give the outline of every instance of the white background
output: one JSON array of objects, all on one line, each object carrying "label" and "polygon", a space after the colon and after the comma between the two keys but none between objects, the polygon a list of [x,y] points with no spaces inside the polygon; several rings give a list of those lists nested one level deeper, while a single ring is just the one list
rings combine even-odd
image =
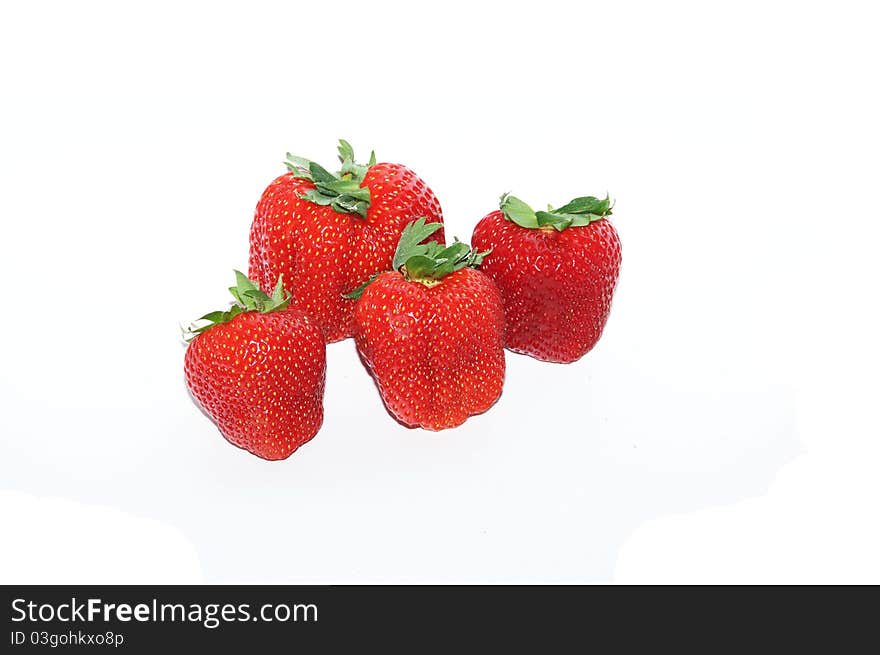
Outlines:
[{"label": "white background", "polygon": [[[3,266],[0,476],[0,582],[79,582],[880,582],[878,514],[878,151],[877,18],[868,2],[580,3],[468,3],[249,3],[236,10],[217,3],[6,3],[0,11],[0,250]],[[285,150],[332,164],[336,138],[347,137],[361,155],[408,164],[427,180],[442,202],[449,234],[468,239],[473,226],[508,189],[535,205],[609,191],[618,199],[614,220],[623,241],[623,268],[610,322],[599,346],[579,363],[561,367],[510,354],[505,392],[496,407],[458,429],[437,434],[402,428],[386,414],[350,340],[329,347],[325,424],[316,439],[283,463],[267,463],[227,444],[185,393],[178,324],[225,304],[233,267],[246,268],[248,227],[261,190],[281,171]]]}]

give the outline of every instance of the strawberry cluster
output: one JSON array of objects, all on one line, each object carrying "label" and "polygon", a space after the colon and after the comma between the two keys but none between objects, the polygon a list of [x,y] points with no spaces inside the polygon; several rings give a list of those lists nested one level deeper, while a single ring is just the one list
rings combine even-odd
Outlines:
[{"label": "strawberry cluster", "polygon": [[317,434],[322,422],[327,343],[353,337],[361,358],[374,378],[386,408],[402,424],[436,431],[453,427],[490,408],[501,395],[505,373],[504,348],[545,361],[567,363],[579,359],[597,343],[607,320],[621,262],[620,240],[608,219],[612,207],[609,198],[579,197],[558,208],[536,211],[513,195],[503,195],[499,207],[478,222],[469,245],[456,240],[446,246],[441,207],[430,188],[413,172],[400,164],[377,163],[374,153],[366,165],[356,164],[350,144],[339,141],[340,171],[332,173],[313,161],[287,154],[288,172],[271,182],[258,202],[250,233],[249,275],[236,271],[236,285],[229,289],[235,301],[228,310],[206,314],[186,331],[185,379],[192,396],[230,442],[264,459],[284,459]]}]

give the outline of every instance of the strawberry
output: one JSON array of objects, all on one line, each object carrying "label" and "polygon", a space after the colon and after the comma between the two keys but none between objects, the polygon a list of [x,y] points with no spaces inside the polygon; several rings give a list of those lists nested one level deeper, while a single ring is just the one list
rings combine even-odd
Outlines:
[{"label": "strawberry", "polygon": [[[441,207],[430,188],[412,171],[400,164],[376,163],[374,153],[367,165],[355,164],[352,146],[340,139],[339,154],[342,164],[338,174],[332,174],[314,162],[288,154],[286,165],[290,171],[275,179],[264,192],[257,206],[250,234],[249,276],[268,294],[282,274],[295,304],[308,312],[321,328],[327,342],[338,341],[352,335],[355,300],[343,296],[370,275],[390,267],[395,246],[405,225],[423,215],[431,222],[443,223]],[[443,243],[443,231],[439,229],[433,238]]]},{"label": "strawberry", "polygon": [[284,291],[281,277],[270,298],[241,273],[236,271],[237,285],[229,289],[236,301],[229,310],[210,313],[198,320],[207,323],[199,327],[193,324],[188,333],[190,341],[185,357],[186,382],[194,398],[228,441],[262,458],[270,460],[284,459],[315,436],[322,423],[325,374],[325,345],[321,331],[302,310],[288,307],[291,298]]},{"label": "strawberry", "polygon": [[566,363],[575,361],[592,349],[600,337],[607,320],[621,262],[621,246],[616,230],[607,218],[612,212],[609,198],[580,197],[555,210],[535,211],[521,200],[507,194],[501,197],[500,209],[485,216],[476,226],[471,240],[475,248],[491,250],[480,269],[495,281],[503,299],[506,319],[505,346],[513,351],[524,353],[543,361]]},{"label": "strawberry", "polygon": [[458,426],[470,416],[487,410],[501,395],[505,369],[503,338],[504,315],[500,296],[491,279],[474,268],[485,255],[458,241],[447,247],[435,242],[421,243],[441,229],[439,225],[419,218],[403,231],[392,262],[392,270],[380,274],[350,295],[360,296],[355,312],[355,339],[359,353],[375,379],[384,403],[393,416],[407,426],[438,430]]}]

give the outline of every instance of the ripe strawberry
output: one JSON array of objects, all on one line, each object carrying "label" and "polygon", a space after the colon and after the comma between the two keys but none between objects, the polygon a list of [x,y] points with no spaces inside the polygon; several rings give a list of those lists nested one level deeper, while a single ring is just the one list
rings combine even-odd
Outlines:
[{"label": "ripe strawberry", "polygon": [[438,224],[419,219],[404,229],[392,263],[393,270],[380,274],[351,295],[362,293],[355,312],[355,339],[359,353],[374,377],[388,410],[404,425],[439,430],[460,425],[470,416],[487,410],[501,395],[505,368],[502,337],[504,321],[501,299],[492,281],[473,267],[479,265],[484,255],[457,241],[448,247],[434,242],[420,243],[440,229]]},{"label": "ripe strawberry", "polygon": [[[412,171],[399,164],[376,163],[374,153],[366,166],[355,164],[352,147],[342,139],[338,149],[342,164],[340,173],[333,175],[314,162],[288,154],[286,165],[290,171],[274,180],[264,192],[257,206],[250,234],[249,274],[266,293],[273,288],[282,273],[295,304],[306,310],[322,329],[327,342],[338,341],[352,335],[355,300],[343,296],[370,275],[390,267],[395,246],[405,225],[417,217],[426,216],[429,222],[443,223],[441,207],[430,188]],[[443,243],[443,233],[440,229],[433,238]]]},{"label": "ripe strawberry", "polygon": [[516,197],[506,195],[501,198],[500,210],[486,215],[475,228],[472,239],[475,248],[491,250],[480,269],[494,280],[503,298],[506,318],[505,346],[514,351],[527,354],[544,361],[567,363],[579,359],[597,343],[607,320],[621,262],[621,246],[616,230],[607,218],[612,213],[609,198],[580,197],[557,209],[537,212]]},{"label": "ripe strawberry", "polygon": [[320,330],[302,310],[288,307],[290,299],[285,293],[280,278],[270,298],[241,273],[236,271],[237,285],[229,289],[237,302],[227,311],[212,312],[199,319],[207,324],[189,329],[190,342],[185,355],[186,382],[195,400],[215,422],[226,439],[260,457],[271,460],[284,459],[315,436],[322,423],[325,374],[325,344]]}]

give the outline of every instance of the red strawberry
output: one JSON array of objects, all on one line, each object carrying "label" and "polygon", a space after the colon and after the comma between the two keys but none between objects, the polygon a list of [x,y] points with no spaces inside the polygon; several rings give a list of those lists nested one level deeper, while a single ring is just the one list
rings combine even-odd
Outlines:
[{"label": "red strawberry", "polygon": [[434,242],[418,245],[438,230],[440,226],[418,219],[404,230],[392,262],[393,270],[382,273],[354,294],[362,293],[355,312],[355,339],[359,353],[374,377],[387,408],[399,421],[408,426],[439,430],[460,425],[470,416],[487,410],[501,395],[505,368],[502,337],[504,321],[501,297],[489,277],[471,267],[479,264],[484,255],[457,241],[448,247]]},{"label": "red strawberry", "polygon": [[533,211],[527,204],[512,196],[506,195],[501,198],[501,209],[488,214],[476,226],[471,240],[475,248],[491,250],[480,269],[495,281],[503,299],[506,319],[505,346],[514,351],[524,353],[544,361],[567,363],[579,359],[597,344],[607,320],[621,262],[621,246],[616,230],[606,217],[612,213],[609,198],[580,197],[555,210]]},{"label": "red strawberry", "polygon": [[237,302],[226,312],[213,312],[201,318],[208,324],[190,329],[191,341],[185,356],[186,382],[195,400],[215,422],[226,439],[260,457],[271,460],[284,459],[315,436],[322,423],[325,374],[325,344],[320,330],[302,310],[287,307],[290,299],[286,296],[280,279],[270,298],[241,273],[236,270],[237,286],[229,289]]},{"label": "red strawberry", "polygon": [[[375,153],[366,166],[355,164],[353,150],[347,142],[340,141],[339,152],[343,167],[335,176],[316,163],[287,154],[289,173],[276,178],[264,192],[257,206],[250,234],[250,255],[249,274],[265,292],[270,292],[282,273],[295,304],[306,310],[322,329],[327,342],[338,341],[352,335],[355,300],[343,297],[367,277],[390,267],[395,246],[405,225],[423,215],[431,222],[443,223],[441,207],[430,188],[412,171],[399,164],[375,163]],[[443,230],[432,237],[443,243]]]}]

